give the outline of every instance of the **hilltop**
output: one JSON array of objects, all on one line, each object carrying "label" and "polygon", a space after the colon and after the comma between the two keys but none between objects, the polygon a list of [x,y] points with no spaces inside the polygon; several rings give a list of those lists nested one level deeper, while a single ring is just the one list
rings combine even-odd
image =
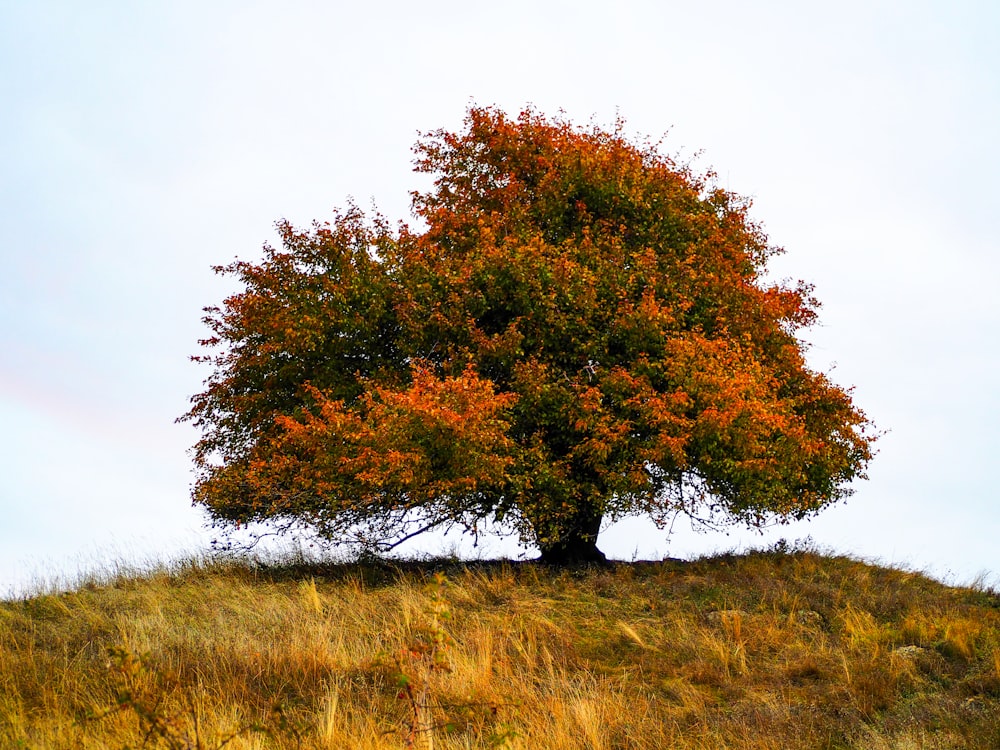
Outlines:
[{"label": "hilltop", "polygon": [[680,561],[616,564],[608,568],[555,569],[534,563],[386,562],[272,564],[192,561],[148,573],[0,603],[0,747],[49,748],[425,748],[706,749],[843,748],[1000,748],[1000,597],[991,590],[947,586],[922,575],[807,550],[774,551]]}]

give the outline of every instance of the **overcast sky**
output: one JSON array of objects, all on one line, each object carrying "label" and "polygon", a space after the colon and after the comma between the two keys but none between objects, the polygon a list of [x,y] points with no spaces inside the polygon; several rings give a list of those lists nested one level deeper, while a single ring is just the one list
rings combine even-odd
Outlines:
[{"label": "overcast sky", "polygon": [[[228,288],[209,269],[234,258],[257,259],[280,217],[301,225],[326,218],[350,197],[395,219],[409,217],[409,191],[426,187],[426,178],[412,174],[412,146],[421,131],[459,127],[469,102],[517,111],[530,102],[543,112],[610,124],[620,112],[634,135],[667,135],[664,148],[717,171],[722,186],[755,199],[753,215],[787,252],[773,263],[773,275],[811,281],[822,304],[821,324],[810,331],[811,363],[854,391],[856,401],[887,434],[856,496],[811,521],[767,532],[696,535],[681,526],[669,540],[648,524],[629,522],[604,532],[599,545],[614,558],[684,556],[811,536],[819,545],[961,581],[1000,574],[998,479],[1000,444],[1000,267],[996,230],[1000,193],[1000,5],[992,0],[853,0],[825,4],[790,1],[444,2],[100,2],[0,1],[0,336],[0,595],[41,577],[66,576],[110,560],[163,558],[204,546],[203,518],[190,501],[192,426],[173,423],[208,373],[188,361],[202,335],[201,307],[220,302]],[[486,553],[517,554],[517,548],[491,541]]]}]

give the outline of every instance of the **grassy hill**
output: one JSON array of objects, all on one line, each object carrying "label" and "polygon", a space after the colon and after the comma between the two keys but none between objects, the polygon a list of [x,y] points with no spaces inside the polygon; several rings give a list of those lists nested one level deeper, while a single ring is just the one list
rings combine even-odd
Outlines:
[{"label": "grassy hill", "polygon": [[0,748],[417,748],[715,749],[836,748],[1000,748],[1000,597],[993,591],[949,587],[920,575],[806,551],[724,555],[687,562],[617,564],[607,569],[552,570],[532,563],[280,564],[190,562],[146,575],[81,586],[75,591],[0,603]]}]

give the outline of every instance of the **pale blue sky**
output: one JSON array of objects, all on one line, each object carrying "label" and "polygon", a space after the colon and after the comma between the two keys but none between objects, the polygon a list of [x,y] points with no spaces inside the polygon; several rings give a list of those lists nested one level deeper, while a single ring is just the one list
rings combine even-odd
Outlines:
[{"label": "pale blue sky", "polygon": [[754,215],[786,251],[773,273],[812,281],[825,308],[812,334],[812,363],[855,391],[857,401],[888,434],[855,498],[808,523],[757,534],[694,535],[681,528],[669,541],[647,524],[632,522],[604,533],[600,545],[614,558],[680,556],[809,535],[822,545],[967,581],[980,571],[1000,572],[996,481],[1000,366],[1000,257],[995,232],[1000,164],[1000,5],[988,0],[801,2],[436,2],[67,2],[6,0],[0,4],[0,260],[0,470],[0,594],[36,575],[71,575],[106,558],[161,558],[204,544],[201,516],[189,503],[191,426],[173,424],[207,373],[187,361],[201,335],[200,307],[218,302],[227,289],[209,269],[234,257],[256,258],[279,217],[306,225],[352,197],[397,219],[408,216],[408,192],[427,184],[409,171],[417,132],[458,126],[469,101],[517,110],[530,101],[542,111],[610,123],[619,111],[635,134],[669,134],[665,147],[716,169],[724,186],[755,198]]}]

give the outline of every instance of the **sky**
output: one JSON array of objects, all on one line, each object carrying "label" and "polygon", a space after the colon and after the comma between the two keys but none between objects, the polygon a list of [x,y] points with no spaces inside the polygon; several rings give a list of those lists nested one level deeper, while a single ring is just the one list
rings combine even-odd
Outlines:
[{"label": "sky", "polygon": [[[886,435],[855,496],[808,521],[759,532],[694,533],[681,521],[669,537],[638,518],[604,530],[598,544],[614,559],[685,557],[809,538],[820,547],[957,581],[1000,583],[1000,507],[996,485],[1000,448],[1000,255],[995,230],[1000,197],[1000,5],[990,0],[711,1],[570,0],[304,2],[2,0],[0,15],[0,596],[102,567],[163,560],[204,549],[211,535],[190,499],[192,425],[174,423],[209,372],[188,360],[205,334],[200,311],[235,290],[210,271],[213,264],[258,259],[282,217],[305,227],[353,199],[394,219],[409,219],[409,191],[427,188],[427,177],[412,173],[412,145],[424,131],[459,128],[468,105],[496,105],[514,115],[529,103],[544,113],[611,125],[619,114],[636,137],[666,135],[663,149],[716,172],[721,186],[754,199],[752,215],[786,253],[771,262],[771,275],[815,284],[821,323],[808,331],[810,364],[852,391],[856,402]],[[456,550],[469,555],[532,555],[506,540],[485,540],[477,549],[452,537],[422,540],[413,551]]]}]

